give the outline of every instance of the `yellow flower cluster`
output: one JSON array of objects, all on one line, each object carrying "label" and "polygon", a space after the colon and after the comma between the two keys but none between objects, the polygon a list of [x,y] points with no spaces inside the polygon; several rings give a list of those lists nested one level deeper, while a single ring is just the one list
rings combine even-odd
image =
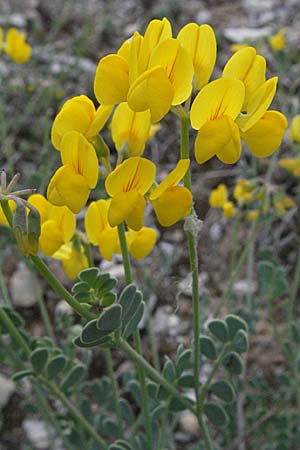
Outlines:
[{"label": "yellow flower cluster", "polygon": [[222,183],[212,190],[209,199],[209,203],[212,208],[221,208],[223,211],[223,218],[230,218],[238,214],[240,215],[245,213],[246,219],[250,221],[254,220],[258,217],[262,202],[262,213],[267,214],[270,208],[270,203],[271,203],[275,211],[281,216],[285,215],[289,209],[295,207],[295,202],[283,192],[272,188],[270,194],[270,200],[265,203],[265,189],[258,184],[257,179],[249,180],[240,178],[237,182],[233,190],[233,196],[237,204],[227,199],[229,198],[227,187]]},{"label": "yellow flower cluster", "polygon": [[[183,179],[187,180],[190,163],[188,154],[182,158],[163,180],[156,182],[156,166],[152,161],[142,156],[147,143],[160,127],[159,121],[170,111],[187,120],[197,132],[195,143],[195,157],[198,163],[203,163],[216,155],[223,163],[234,164],[239,158],[243,139],[255,156],[264,157],[273,153],[280,144],[287,127],[287,120],[281,112],[268,110],[276,91],[277,77],[266,80],[266,60],[252,47],[245,47],[237,51],[226,64],[221,78],[209,83],[215,65],[217,50],[215,34],[209,25],[186,24],[174,38],[170,22],[165,18],[161,20],[151,20],[143,36],[137,32],[122,44],[118,51],[101,58],[97,67],[94,82],[94,93],[99,105],[96,109],[92,100],[84,95],[77,96],[65,102],[53,123],[51,137],[54,148],[61,153],[61,165],[50,180],[47,191],[48,203],[59,209],[48,210],[46,219],[42,219],[42,233],[39,247],[47,254],[57,255],[71,261],[74,249],[69,243],[74,230],[68,226],[64,229],[62,220],[67,220],[66,209],[73,217],[85,207],[91,190],[96,188],[99,175],[99,163],[103,165],[100,175],[105,177],[103,198],[93,202],[88,206],[85,217],[85,228],[89,243],[96,245],[104,258],[111,259],[112,255],[120,252],[117,227],[124,222],[127,226],[126,237],[129,251],[134,258],[143,258],[151,251],[156,240],[156,232],[144,226],[144,212],[147,202],[152,205],[160,225],[168,228],[192,212],[192,194],[187,187],[180,184]],[[224,217],[232,217],[235,213],[234,203],[228,200],[227,188],[223,185],[212,195],[211,204],[223,209]],[[108,146],[99,134],[108,120],[113,143],[118,153],[117,164],[112,170]],[[75,266],[84,260],[78,257]],[[63,235],[67,228],[70,235]],[[56,224],[54,234],[53,220]]]},{"label": "yellow flower cluster", "polygon": [[24,33],[20,33],[16,28],[10,28],[7,32],[5,37],[2,29],[0,26],[0,53],[3,49],[7,55],[16,63],[20,64],[25,63],[30,59],[32,50],[30,45],[26,41],[26,36]]},{"label": "yellow flower cluster", "polygon": [[285,37],[286,31],[286,29],[282,28],[274,35],[269,38],[269,43],[273,51],[276,52],[280,51],[285,47],[286,43]]}]

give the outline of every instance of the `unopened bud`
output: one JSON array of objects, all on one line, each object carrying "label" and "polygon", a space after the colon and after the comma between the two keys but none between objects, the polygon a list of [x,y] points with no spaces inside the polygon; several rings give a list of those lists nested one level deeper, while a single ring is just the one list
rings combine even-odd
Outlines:
[{"label": "unopened bud", "polygon": [[110,152],[109,148],[103,139],[100,135],[98,135],[96,136],[90,140],[91,143],[94,147],[98,158],[104,158],[106,159],[110,157]]},{"label": "unopened bud", "polygon": [[40,215],[36,208],[32,207],[31,206],[28,216],[27,220],[28,222],[28,238],[29,250],[30,254],[35,255],[37,254],[39,247],[39,239],[41,232],[41,228]]},{"label": "unopened bud", "polygon": [[27,217],[26,208],[21,201],[16,201],[16,206],[15,210],[13,214],[12,225],[13,232],[19,248],[25,256],[29,256],[29,244],[28,240]]}]

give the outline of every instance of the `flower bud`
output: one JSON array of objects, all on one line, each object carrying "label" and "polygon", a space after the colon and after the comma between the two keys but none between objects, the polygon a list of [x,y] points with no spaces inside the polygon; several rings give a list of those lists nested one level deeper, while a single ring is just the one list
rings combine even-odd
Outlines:
[{"label": "flower bud", "polygon": [[27,217],[26,208],[21,201],[16,201],[16,207],[13,215],[12,226],[13,232],[18,246],[24,255],[25,256],[29,256],[29,245],[28,238],[27,221]]},{"label": "flower bud", "polygon": [[38,211],[33,207],[31,207],[28,216],[27,220],[28,222],[28,238],[29,250],[30,254],[35,255],[38,253],[39,245],[39,239],[41,232],[41,228],[40,215]]}]

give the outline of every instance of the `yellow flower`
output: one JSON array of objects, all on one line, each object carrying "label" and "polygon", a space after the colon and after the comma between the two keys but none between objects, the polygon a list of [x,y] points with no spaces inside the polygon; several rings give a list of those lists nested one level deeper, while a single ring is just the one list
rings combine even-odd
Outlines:
[{"label": "yellow flower", "polygon": [[233,54],[224,67],[222,77],[226,79],[234,79],[242,81],[245,87],[245,96],[242,110],[246,109],[249,99],[265,81],[266,69],[266,62],[264,57],[256,54],[255,48],[251,47],[245,47]]},{"label": "yellow flower", "polygon": [[280,159],[279,162],[280,167],[284,168],[290,172],[296,177],[300,177],[300,158],[286,158],[284,159]]},{"label": "yellow flower", "polygon": [[273,205],[278,214],[282,216],[286,214],[288,210],[296,206],[296,205],[293,199],[282,192],[278,192],[274,194],[273,199]]},{"label": "yellow flower", "polygon": [[110,54],[100,60],[96,72],[94,83],[95,96],[102,105],[112,105],[116,103],[127,102],[132,111],[139,112],[150,110],[152,123],[161,120],[173,105],[179,105],[189,97],[192,89],[193,63],[188,53],[178,40],[172,38],[171,26],[167,19],[156,20],[149,23],[144,37],[136,32],[130,42],[126,41],[121,47],[118,54]]},{"label": "yellow flower", "polygon": [[206,84],[207,84],[212,73],[215,65],[217,50],[217,45],[215,35],[213,30],[208,24],[199,25],[195,23],[189,23],[182,28],[179,32],[177,38],[188,52],[193,62],[195,77],[195,85],[197,90],[199,90]]},{"label": "yellow flower", "polygon": [[286,29],[283,28],[279,30],[279,32],[272,36],[268,38],[271,47],[273,51],[277,52],[283,49],[286,44],[285,36],[286,32]]},{"label": "yellow flower", "polygon": [[239,43],[234,43],[229,47],[232,52],[236,52],[245,48],[249,46],[247,44]]},{"label": "yellow flower", "polygon": [[259,215],[259,211],[258,209],[254,209],[250,211],[249,211],[246,216],[246,219],[249,221],[253,221],[257,219]]},{"label": "yellow flower", "polygon": [[213,189],[210,194],[209,203],[212,208],[221,208],[227,203],[228,197],[228,192],[226,187],[223,183],[219,185],[218,184],[217,188]]},{"label": "yellow flower", "polygon": [[225,202],[222,207],[223,211],[223,214],[224,218],[230,218],[234,216],[235,214],[235,212],[234,203],[230,201]]},{"label": "yellow flower", "polygon": [[95,188],[98,178],[98,160],[94,148],[86,139],[83,135],[76,131],[70,131],[63,136],[61,143],[61,155],[62,165],[54,174],[49,183],[47,191],[47,198],[53,205],[60,206],[66,206],[75,214],[80,212],[84,206],[88,198],[91,189]]},{"label": "yellow flower", "polygon": [[253,196],[252,192],[254,188],[254,185],[249,180],[243,179],[239,179],[234,189],[233,194],[234,197],[240,205],[246,204],[251,202],[253,200]]},{"label": "yellow flower", "polygon": [[153,189],[150,194],[149,197],[154,209],[158,220],[161,225],[167,227],[173,225],[182,218],[190,214],[192,205],[192,196],[190,191],[184,186],[177,186],[187,172],[190,163],[188,159],[184,159],[179,161],[177,165],[158,186]]},{"label": "yellow flower", "polygon": [[231,80],[222,78],[209,83],[197,95],[192,105],[190,115],[192,127],[198,131],[195,143],[195,155],[197,162],[201,164],[207,161],[216,155],[221,161],[227,164],[233,164],[239,159],[241,151],[241,143],[239,129],[235,121],[241,110],[244,100],[244,94],[245,90],[244,85],[240,80]]},{"label": "yellow flower", "polygon": [[155,244],[157,238],[157,234],[155,230],[147,227],[142,227],[139,231],[129,230],[126,233],[126,239],[128,247],[129,253],[136,259],[142,259],[146,257],[152,250]]},{"label": "yellow flower", "polygon": [[82,246],[80,246],[80,249],[75,249],[71,242],[63,245],[51,256],[56,259],[62,260],[63,268],[65,272],[69,279],[75,279],[79,272],[89,267],[87,258],[85,254]]},{"label": "yellow flower", "polygon": [[149,160],[139,157],[131,157],[118,166],[110,173],[106,179],[105,185],[107,193],[112,197],[108,212],[108,223],[113,227],[124,221],[127,223],[128,227],[136,231],[142,229],[144,218],[144,210],[146,202],[144,196],[152,185],[155,177],[156,169],[154,164]]},{"label": "yellow flower", "polygon": [[4,47],[5,51],[10,58],[15,62],[20,64],[25,63],[30,59],[31,55],[31,48],[29,44],[25,42],[26,36],[24,33],[20,33],[16,28],[10,28],[7,33],[6,38],[6,42]]},{"label": "yellow flower", "polygon": [[127,103],[121,103],[114,112],[111,124],[111,130],[112,138],[118,151],[127,143],[130,156],[140,156],[144,150],[146,141],[149,139],[151,123],[151,115],[149,110],[142,112],[135,112],[131,110]]},{"label": "yellow flower", "polygon": [[[0,226],[2,225],[4,226],[8,226],[8,223],[5,215],[2,209],[2,208],[0,203]],[[12,212],[14,211],[16,206],[14,201],[12,200],[8,200],[8,204],[10,209]]]},{"label": "yellow flower", "polygon": [[300,114],[294,116],[291,123],[289,135],[291,140],[298,143],[300,142]]},{"label": "yellow flower", "polygon": [[39,240],[39,247],[47,257],[54,254],[62,245],[70,241],[74,234],[76,226],[76,220],[74,214],[67,208],[54,206],[49,202],[47,201],[45,197],[39,194],[34,194],[27,199],[39,212],[41,220],[41,234]]},{"label": "yellow flower", "polygon": [[100,105],[97,111],[92,101],[86,95],[81,95],[72,98],[65,102],[53,123],[51,133],[51,140],[53,145],[57,150],[61,150],[61,142],[64,135],[70,131],[76,131],[84,135],[88,139],[95,137],[104,126],[112,111],[112,107]]},{"label": "yellow flower", "polygon": [[108,220],[108,211],[111,201],[112,200],[99,200],[93,202],[88,206],[85,218],[85,228],[89,241],[94,245],[98,245],[99,251],[103,258],[110,261],[113,253],[119,253],[118,232],[116,227],[110,227]]}]

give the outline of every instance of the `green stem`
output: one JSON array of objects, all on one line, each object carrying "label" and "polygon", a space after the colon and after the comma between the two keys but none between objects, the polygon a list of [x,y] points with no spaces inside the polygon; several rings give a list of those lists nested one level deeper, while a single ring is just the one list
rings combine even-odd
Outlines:
[{"label": "green stem", "polygon": [[291,293],[288,306],[288,324],[290,329],[291,339],[292,337],[292,328],[293,314],[295,302],[297,297],[297,293],[299,288],[300,280],[300,248],[297,256],[297,260],[294,275]]},{"label": "green stem", "polygon": [[10,300],[8,291],[4,278],[1,268],[0,269],[0,292],[2,293],[4,304],[7,306],[11,306],[11,302]]},{"label": "green stem", "polygon": [[196,415],[197,413],[195,408],[192,402],[178,392],[175,387],[171,384],[144,359],[140,354],[136,351],[122,338],[119,338],[119,344],[120,348],[139,366],[142,366],[145,371],[151,379],[163,387],[170,395],[174,397],[185,406],[185,407]]},{"label": "green stem", "polygon": [[75,407],[58,387],[54,383],[50,383],[45,380],[44,382],[51,393],[57,398],[61,401],[61,402],[68,410],[73,417],[81,426],[97,443],[101,445],[102,449],[107,449],[107,445],[105,440],[100,436],[92,426],[85,418],[80,411]]},{"label": "green stem", "polygon": [[40,294],[37,297],[37,299],[41,315],[46,331],[48,335],[52,339],[55,344],[56,340],[56,339],[54,331],[49,315],[42,293],[38,293]]},{"label": "green stem", "polygon": [[242,268],[244,263],[256,237],[260,216],[259,214],[258,216],[254,221],[251,228],[247,242],[238,260],[235,268],[232,272],[229,279],[227,286],[220,301],[218,306],[216,309],[215,313],[217,316],[223,304],[227,301],[232,290],[233,285]]},{"label": "green stem", "polygon": [[224,357],[228,349],[228,345],[225,345],[218,357],[215,361],[210,373],[205,383],[201,388],[201,404],[205,401],[205,396],[209,388],[214,376],[216,373],[221,364]]},{"label": "green stem", "polygon": [[88,320],[92,320],[93,316],[86,307],[81,304],[76,300],[74,298],[64,287],[50,270],[46,264],[42,260],[39,256],[30,256],[31,259],[38,270],[55,292],[61,297],[79,314]]},{"label": "green stem", "polygon": [[[193,353],[194,361],[194,371],[195,391],[197,407],[197,413],[199,417],[201,413],[200,393],[199,392],[200,384],[199,380],[200,366],[200,342],[199,338],[200,334],[200,322],[199,299],[199,276],[197,248],[197,238],[191,231],[187,230],[187,235],[189,254],[190,266],[192,274],[192,297],[193,313],[194,349]],[[189,119],[187,115],[180,118],[181,130],[181,159],[189,159]],[[191,191],[191,174],[189,169],[185,175],[184,180],[184,186]]]},{"label": "green stem", "polygon": [[[137,369],[141,387],[142,397],[142,411],[144,419],[144,424],[150,448],[153,448],[153,437],[152,432],[150,412],[148,392],[147,389],[145,372],[143,367],[138,363]],[[131,284],[133,280],[132,277],[130,261],[126,238],[124,223],[122,222],[118,227],[118,232],[120,245],[122,254],[126,285]],[[133,332],[134,342],[134,346],[136,351],[140,356],[143,360],[142,353],[142,349],[140,335],[138,328]]]},{"label": "green stem", "polygon": [[132,283],[133,280],[131,271],[131,267],[127,245],[126,238],[124,223],[122,221],[122,223],[118,225],[118,233],[121,250],[123,261],[124,272],[125,276],[125,280],[127,285]]},{"label": "green stem", "polygon": [[119,391],[113,367],[113,364],[111,352],[108,348],[107,350],[104,350],[104,354],[106,362],[108,373],[111,381],[113,397],[114,404],[119,426],[123,436],[124,433],[123,426],[123,422],[121,410],[119,400]]},{"label": "green stem", "polygon": [[0,319],[4,324],[9,332],[9,333],[11,337],[19,346],[23,351],[26,356],[29,357],[31,353],[30,349],[28,345],[10,318],[2,307],[0,305]]}]

